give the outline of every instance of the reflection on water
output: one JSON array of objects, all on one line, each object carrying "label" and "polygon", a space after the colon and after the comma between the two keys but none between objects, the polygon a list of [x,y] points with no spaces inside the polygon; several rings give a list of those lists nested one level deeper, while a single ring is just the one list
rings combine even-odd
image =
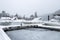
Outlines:
[{"label": "reflection on water", "polygon": [[6,32],[11,39],[14,40],[60,40],[60,32],[47,30],[38,28],[29,28],[27,29],[18,30],[12,31],[8,31]]}]

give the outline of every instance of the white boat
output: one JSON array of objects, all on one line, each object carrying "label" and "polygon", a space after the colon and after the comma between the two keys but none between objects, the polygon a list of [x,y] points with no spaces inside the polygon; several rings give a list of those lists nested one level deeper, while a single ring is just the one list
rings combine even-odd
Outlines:
[{"label": "white boat", "polygon": [[41,17],[37,17],[39,18],[35,18],[32,20],[26,20],[22,23],[27,24],[38,24],[42,22]]}]

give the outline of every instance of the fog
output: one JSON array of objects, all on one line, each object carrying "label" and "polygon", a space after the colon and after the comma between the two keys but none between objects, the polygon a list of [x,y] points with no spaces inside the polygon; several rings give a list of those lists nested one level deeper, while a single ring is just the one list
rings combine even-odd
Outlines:
[{"label": "fog", "polygon": [[8,13],[13,14],[13,15],[17,13],[17,14],[22,15],[27,15],[25,16],[29,15],[28,16],[31,14],[34,14],[35,10],[39,16],[40,15],[56,12],[55,11],[60,9],[60,0],[0,0],[0,12],[3,10],[7,12]]}]

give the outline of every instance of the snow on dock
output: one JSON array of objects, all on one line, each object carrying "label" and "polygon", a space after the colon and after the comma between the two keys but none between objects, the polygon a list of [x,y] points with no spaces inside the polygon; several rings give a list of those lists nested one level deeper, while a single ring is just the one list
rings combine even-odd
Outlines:
[{"label": "snow on dock", "polygon": [[[11,28],[18,27],[19,26],[21,28],[21,27],[33,27],[34,26],[34,27],[37,27],[40,28],[41,26],[42,28],[48,28],[48,29],[57,29],[57,30],[60,30],[60,25],[58,24],[58,26],[57,26],[55,24],[51,26],[51,25],[45,25],[44,23],[46,23],[49,24],[49,22],[45,22],[41,24],[40,22],[39,24],[25,24],[21,26],[21,25],[9,25],[9,26],[0,26],[0,40],[12,40],[7,36],[7,34],[4,32],[3,28],[8,28],[11,27]],[[51,23],[50,24],[51,24]],[[55,25],[55,26],[54,25]]]},{"label": "snow on dock", "polygon": [[4,32],[3,28],[7,28],[12,27],[21,26],[19,25],[12,25],[10,26],[0,26],[0,40],[11,40],[8,35]]},{"label": "snow on dock", "polygon": [[[0,40],[11,40],[8,36],[3,30],[3,28],[9,27],[13,27],[11,26],[5,26],[1,28],[0,29]],[[48,28],[52,29],[50,28],[59,29],[60,29],[60,27],[54,26],[55,27],[51,26],[48,26],[40,24],[35,24],[33,25],[38,25],[38,27],[40,27],[45,28],[43,27]],[[16,25],[17,26],[12,26],[14,27],[18,26]],[[32,25],[31,23],[30,27]]]},{"label": "snow on dock", "polygon": [[4,31],[0,28],[0,40],[11,40]]}]

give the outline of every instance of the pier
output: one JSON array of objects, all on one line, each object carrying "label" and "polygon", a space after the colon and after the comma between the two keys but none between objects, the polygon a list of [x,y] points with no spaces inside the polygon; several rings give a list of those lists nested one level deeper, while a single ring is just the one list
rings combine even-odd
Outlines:
[{"label": "pier", "polygon": [[11,40],[5,32],[8,31],[19,30],[29,28],[39,28],[51,30],[58,31],[60,31],[60,27],[58,26],[49,26],[41,24],[27,24],[24,26],[18,25],[6,26],[0,26],[0,40],[4,40],[2,39],[7,40]]}]

